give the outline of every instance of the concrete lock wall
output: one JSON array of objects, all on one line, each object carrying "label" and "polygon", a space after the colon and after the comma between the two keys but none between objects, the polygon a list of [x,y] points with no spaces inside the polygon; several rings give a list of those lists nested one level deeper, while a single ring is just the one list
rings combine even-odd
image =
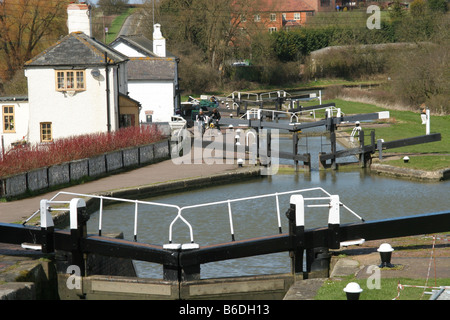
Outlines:
[{"label": "concrete lock wall", "polygon": [[145,165],[164,160],[170,158],[169,140],[167,139],[156,143],[112,152],[87,159],[76,160],[69,162],[39,169],[7,177],[0,179],[0,197],[4,197],[8,198],[20,196],[30,192],[37,192],[44,191],[49,188],[71,183],[75,183],[84,177],[89,177],[96,178],[117,171]]},{"label": "concrete lock wall", "polygon": [[131,277],[113,276],[101,276],[97,275],[85,277],[78,279],[78,287],[72,286],[67,287],[67,283],[71,283],[70,274],[58,274],[59,297],[63,300],[71,300],[83,298],[89,300],[138,300],[142,299],[161,300],[253,300],[282,300],[296,278],[291,274],[268,275],[256,276],[210,279],[182,282]]}]

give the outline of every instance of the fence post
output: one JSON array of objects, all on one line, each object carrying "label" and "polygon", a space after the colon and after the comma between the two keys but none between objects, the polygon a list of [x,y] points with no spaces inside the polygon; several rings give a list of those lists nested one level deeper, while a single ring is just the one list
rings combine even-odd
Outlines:
[{"label": "fence post", "polygon": [[290,198],[290,207],[286,213],[286,215],[289,221],[289,235],[291,239],[291,245],[292,249],[289,253],[291,258],[292,264],[292,273],[296,274],[303,273],[303,267],[304,239],[304,199],[302,195],[292,195]]},{"label": "fence post", "polygon": [[363,168],[365,167],[366,159],[365,161],[366,156],[364,150],[364,131],[362,130],[360,130],[359,133],[360,147],[361,151],[359,154],[359,164],[361,168]]},{"label": "fence post", "polygon": [[311,158],[310,153],[304,153],[303,155],[305,158],[304,162],[304,166],[307,170],[309,173],[311,170]]},{"label": "fence post", "polygon": [[336,249],[340,248],[339,232],[340,220],[340,204],[339,195],[331,195],[330,198],[329,217],[328,221],[329,235],[329,240],[328,242],[329,248]]},{"label": "fence post", "polygon": [[49,212],[48,200],[42,199],[40,202],[40,222],[42,233],[41,245],[41,249],[43,253],[49,253],[54,252],[54,225],[52,217],[50,211]]},{"label": "fence post", "polygon": [[334,171],[335,170],[337,169],[336,158],[336,149],[337,151],[336,142],[336,135],[335,128],[336,130],[336,125],[334,121],[334,119],[332,116],[328,118],[328,128],[330,132],[330,139],[331,149],[331,153],[333,156],[331,160],[331,167]]},{"label": "fence post", "polygon": [[75,198],[70,201],[70,230],[72,246],[70,261],[70,264],[78,266],[80,269],[81,276],[86,276],[86,268],[85,263],[86,259],[85,255],[82,250],[82,240],[87,237],[87,224],[86,224],[89,219],[89,214],[87,213],[86,204],[84,200],[79,198]]},{"label": "fence post", "polygon": [[329,253],[329,249],[339,249],[340,247],[339,231],[340,219],[340,201],[338,195],[331,195],[330,198],[329,210],[328,229],[327,241],[328,245],[327,247],[322,247],[308,248],[306,251],[306,267],[307,277],[316,278],[328,277],[329,275],[331,254]]},{"label": "fence post", "polygon": [[377,147],[379,154],[379,160],[381,161],[383,157],[382,154],[383,144],[384,140],[382,139],[378,139],[377,142]]},{"label": "fence post", "polygon": [[[297,156],[298,152],[298,134],[297,132],[293,132],[293,153],[294,157]],[[294,160],[295,167],[295,171],[298,172],[298,160]]]}]

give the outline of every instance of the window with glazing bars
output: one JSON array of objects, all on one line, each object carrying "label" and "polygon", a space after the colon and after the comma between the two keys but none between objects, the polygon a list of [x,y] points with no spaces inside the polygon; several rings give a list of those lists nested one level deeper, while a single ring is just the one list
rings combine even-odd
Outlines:
[{"label": "window with glazing bars", "polygon": [[56,70],[56,91],[65,91],[69,90],[80,91],[85,90],[85,70]]}]

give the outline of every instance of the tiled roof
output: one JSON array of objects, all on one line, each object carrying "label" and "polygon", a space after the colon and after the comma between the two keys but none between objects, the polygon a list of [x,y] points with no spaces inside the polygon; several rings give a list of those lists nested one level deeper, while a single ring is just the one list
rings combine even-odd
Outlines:
[{"label": "tiled roof", "polygon": [[130,58],[127,64],[128,74],[128,80],[164,80],[173,81],[175,77],[176,73],[176,60],[173,58]]},{"label": "tiled roof", "polygon": [[104,65],[105,61],[105,52],[106,52],[109,64],[116,64],[126,61],[128,58],[122,54],[95,39],[88,36],[82,32],[73,32],[63,38],[55,44],[25,63],[25,67],[50,66],[48,67],[69,66],[95,66]]},{"label": "tiled roof", "polygon": [[315,10],[304,1],[300,0],[257,0],[253,6],[255,11],[266,12],[280,12],[285,13],[290,12],[311,11]]},{"label": "tiled roof", "polygon": [[8,96],[6,97],[0,97],[0,102],[13,102],[20,101],[20,102],[24,101],[28,101],[28,96]]}]

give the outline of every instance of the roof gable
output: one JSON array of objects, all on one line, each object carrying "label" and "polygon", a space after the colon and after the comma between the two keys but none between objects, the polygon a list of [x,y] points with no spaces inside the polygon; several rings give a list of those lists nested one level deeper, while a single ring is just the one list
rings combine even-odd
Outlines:
[{"label": "roof gable", "polygon": [[81,32],[73,32],[62,39],[55,44],[25,63],[25,67],[49,66],[53,67],[62,66],[96,66],[105,64],[105,54],[106,52],[109,64],[115,64],[127,61],[128,58],[115,50],[103,44]]},{"label": "roof gable", "polygon": [[[153,57],[157,58],[160,57],[153,52],[153,42],[147,38],[141,35],[121,35],[110,44],[113,48],[117,43],[123,43],[131,47],[142,54],[148,57]],[[172,53],[166,51],[166,56],[176,58]]]}]

